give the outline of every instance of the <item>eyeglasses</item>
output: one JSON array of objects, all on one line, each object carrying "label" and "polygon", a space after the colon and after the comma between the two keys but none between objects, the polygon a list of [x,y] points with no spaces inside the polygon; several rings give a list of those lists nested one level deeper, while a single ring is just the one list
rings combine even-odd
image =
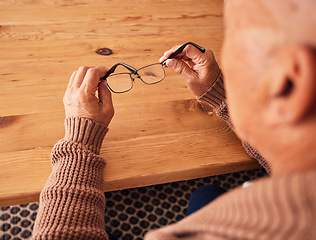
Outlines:
[{"label": "eyeglasses", "polygon": [[[171,55],[165,60],[161,63],[156,63],[152,64],[136,69],[131,66],[124,63],[118,63],[112,66],[105,76],[101,78],[101,81],[106,79],[108,88],[114,93],[124,93],[130,91],[133,87],[134,82],[135,78],[139,78],[142,82],[148,85],[156,84],[164,80],[165,76],[165,72],[164,67],[167,60],[173,58],[182,52],[187,45],[192,45],[196,48],[203,53],[206,52],[204,48],[192,42],[187,42],[180,47]],[[120,65],[125,68],[124,72],[114,73]],[[130,72],[125,72],[127,68]]]}]

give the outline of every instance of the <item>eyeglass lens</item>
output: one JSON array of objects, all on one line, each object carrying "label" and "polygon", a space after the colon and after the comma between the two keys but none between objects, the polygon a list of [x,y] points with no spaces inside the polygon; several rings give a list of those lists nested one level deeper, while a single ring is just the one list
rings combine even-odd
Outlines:
[{"label": "eyeglass lens", "polygon": [[120,73],[116,74],[111,74],[107,79],[107,84],[112,91],[116,93],[121,93],[129,91],[133,86],[133,82],[130,76],[130,73]]},{"label": "eyeglass lens", "polygon": [[159,63],[155,64],[154,64],[143,67],[138,70],[138,73],[141,78],[142,81],[147,84],[154,84],[159,82],[164,79],[165,75],[165,72],[163,66]]}]

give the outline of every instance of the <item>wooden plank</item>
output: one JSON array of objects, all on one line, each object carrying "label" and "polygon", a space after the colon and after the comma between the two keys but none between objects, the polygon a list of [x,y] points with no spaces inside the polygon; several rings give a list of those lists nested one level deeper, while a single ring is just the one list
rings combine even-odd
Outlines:
[{"label": "wooden plank", "polygon": [[[115,115],[110,125],[111,130],[109,134],[110,141],[123,141],[130,139],[159,134],[178,133],[176,132],[184,133],[188,131],[194,131],[220,128],[224,126],[218,124],[222,121],[215,116],[211,116],[201,110],[196,100],[192,100],[167,101],[153,104],[152,102],[144,102],[140,104],[131,104],[117,107]],[[9,116],[5,116],[0,119],[0,135],[6,137],[0,138],[0,152],[7,152],[34,149],[40,147],[52,147],[64,134],[64,128],[63,124],[64,116],[64,112],[51,112],[47,114],[42,113],[25,115]],[[151,89],[153,92],[157,89]]]},{"label": "wooden plank", "polygon": [[[105,172],[105,180],[106,190],[114,190],[194,178],[216,174],[231,172],[258,167],[257,163],[249,158],[240,148],[240,144],[235,136],[223,121],[214,115],[209,115],[202,111],[195,100],[183,100],[154,105],[148,104],[126,108],[118,110],[103,144],[102,155],[107,161],[107,166]],[[63,118],[60,112],[48,115],[38,114],[5,118],[6,122],[2,121],[1,135],[8,136],[0,141],[0,176],[4,180],[0,186],[0,205],[23,203],[25,201],[37,201],[38,195],[50,173],[50,151],[55,142],[63,136],[63,129],[62,124]],[[30,130],[29,126],[34,126],[34,131],[23,133],[23,129]],[[124,117],[131,112],[128,125]],[[22,145],[26,149],[21,149]]]},{"label": "wooden plank", "polygon": [[[215,116],[202,113],[192,101],[172,103],[169,107],[163,106],[156,107],[152,112],[164,108],[162,117],[145,119],[146,125],[141,121],[137,121],[133,116],[133,124],[127,124],[120,116],[125,116],[125,112],[118,112],[119,121],[114,121],[102,147],[101,156],[106,159],[107,165],[104,171],[106,191],[121,189],[195,178],[212,175],[243,170],[258,167],[257,163],[249,158],[247,154],[241,150],[240,144],[234,134],[228,128],[226,124]],[[0,206],[38,200],[38,196],[50,173],[51,169],[49,157],[51,146],[34,148],[33,149],[0,153],[0,174],[2,181],[0,188]],[[41,139],[41,132],[38,132],[39,136],[33,135],[34,139]],[[35,121],[36,118],[29,118]]]},{"label": "wooden plank", "polygon": [[[40,43],[37,47],[42,55],[37,56],[33,51],[33,57],[29,59],[25,56],[23,61],[16,58],[17,60],[0,59],[1,68],[0,69],[1,85],[2,89],[7,89],[0,96],[1,115],[6,116],[20,114],[39,113],[44,112],[57,111],[62,109],[62,98],[68,83],[68,79],[72,72],[82,65],[95,66],[105,65],[109,67],[118,62],[122,61],[137,67],[157,62],[163,51],[173,45],[156,49],[151,49],[146,46],[139,47],[136,40],[133,44],[138,47],[126,48],[121,50],[111,48],[114,52],[119,51],[111,56],[99,56],[94,52],[100,47],[108,47],[107,45],[97,44],[95,40],[85,41],[87,45],[91,43],[89,50],[84,50],[77,56],[72,55],[68,56],[63,53],[63,49],[67,49],[71,52],[76,52],[78,47],[75,40],[61,42],[46,42],[42,47]],[[192,98],[193,96],[186,88],[184,83],[181,78],[172,71],[168,69],[166,71],[166,80],[156,86],[164,95],[164,99],[177,100],[185,98]],[[154,94],[149,95],[148,86],[142,84],[136,83],[137,87],[130,93],[118,96],[112,96],[121,102],[126,103],[141,101],[150,97],[151,101],[160,101],[160,95]],[[45,59],[43,52],[48,51],[46,45],[52,46],[59,55],[55,55],[53,59]],[[21,44],[21,52],[26,51],[25,49],[32,49],[29,43],[27,44]],[[144,53],[143,57],[134,59],[140,52]],[[4,49],[10,48],[10,45],[4,45]],[[155,46],[157,41],[153,41],[151,46]],[[54,54],[48,52],[47,55],[50,56]],[[0,55],[5,56],[4,51],[1,55],[1,48]],[[164,86],[163,90],[159,86]]]}]

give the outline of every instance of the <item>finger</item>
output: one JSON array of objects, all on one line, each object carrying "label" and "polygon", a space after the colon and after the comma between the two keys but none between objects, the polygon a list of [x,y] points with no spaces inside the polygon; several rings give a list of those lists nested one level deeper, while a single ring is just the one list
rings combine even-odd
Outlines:
[{"label": "finger", "polygon": [[103,66],[99,66],[95,68],[98,70],[100,78],[103,78],[101,77],[105,76],[109,69]]},{"label": "finger", "polygon": [[[179,58],[185,61],[190,61],[191,59],[193,63],[196,64],[200,64],[205,62],[208,58],[207,54],[206,54],[202,52],[191,44],[190,44],[186,46],[181,53],[176,56],[176,58]],[[174,51],[176,51],[177,45],[175,48],[174,46]],[[208,52],[212,52],[211,50],[207,50]]]},{"label": "finger", "polygon": [[72,86],[74,82],[75,77],[77,73],[77,71],[74,71],[71,76],[68,84],[67,89],[70,89]]},{"label": "finger", "polygon": [[98,92],[99,95],[98,96],[100,101],[104,104],[112,104],[112,98],[110,90],[108,89],[106,81],[102,81],[99,85]]},{"label": "finger", "polygon": [[192,78],[193,76],[194,78],[195,73],[188,65],[181,60],[177,59],[170,59],[169,61],[168,59],[166,63],[167,67],[168,67],[172,69],[177,73],[180,74],[183,79],[187,80]]},{"label": "finger", "polygon": [[167,52],[171,51],[171,54],[169,56],[182,46],[183,45],[177,45],[175,46],[174,46],[169,50]]},{"label": "finger", "polygon": [[191,45],[189,45],[185,47],[182,53],[184,54],[184,60],[188,61],[190,60],[195,64],[202,64],[206,62],[209,58],[208,54],[203,53],[195,47]]},{"label": "finger", "polygon": [[191,59],[189,59],[188,61],[187,59],[187,63],[192,69],[195,65]]},{"label": "finger", "polygon": [[161,57],[159,61],[160,63],[164,61],[170,57],[180,46],[180,45],[176,46],[175,46],[165,52],[164,53],[162,57]]},{"label": "finger", "polygon": [[162,56],[159,60],[160,63],[164,62],[167,58],[168,57]]},{"label": "finger", "polygon": [[[173,58],[173,59],[177,59],[187,61],[190,67],[193,67],[195,65],[192,61],[192,60],[185,56],[184,57],[184,53],[183,55],[182,53],[178,55]],[[160,58],[159,62],[162,63],[169,58],[166,57],[164,56]],[[167,67],[169,66],[165,65],[163,66]]]},{"label": "finger", "polygon": [[[174,58],[175,58],[190,62],[190,64],[189,64],[191,67],[196,64],[198,64],[202,61],[197,61],[197,59],[200,59],[202,52],[195,47],[191,45],[189,45],[185,47],[185,48],[181,53],[177,54]],[[174,46],[174,47],[164,53],[164,54],[160,59],[159,61],[162,62],[169,58],[180,46]],[[204,58],[203,60],[205,60],[205,55]],[[194,61],[191,60],[195,59],[194,60]]]},{"label": "finger", "polygon": [[82,85],[82,89],[85,89],[88,94],[92,94],[94,95],[98,87],[100,80],[100,78],[104,76],[108,70],[107,68],[103,67],[99,67],[95,68],[89,68],[84,78]]},{"label": "finger", "polygon": [[98,71],[94,68],[89,68],[86,73],[83,80],[82,84],[80,88],[82,90],[88,95],[95,95],[95,93],[97,89],[99,81],[99,76]]},{"label": "finger", "polygon": [[80,87],[82,84],[84,78],[89,68],[90,67],[88,67],[83,66],[79,68],[76,74],[74,79],[73,86],[74,86],[78,88],[80,88]]},{"label": "finger", "polygon": [[165,52],[163,56],[167,58],[171,56],[169,55],[172,55],[175,51],[173,48]]}]

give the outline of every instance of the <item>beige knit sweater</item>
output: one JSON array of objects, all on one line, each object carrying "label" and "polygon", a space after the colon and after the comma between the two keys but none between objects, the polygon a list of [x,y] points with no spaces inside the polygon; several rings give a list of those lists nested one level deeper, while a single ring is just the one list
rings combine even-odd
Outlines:
[{"label": "beige knit sweater", "polygon": [[[150,232],[145,236],[145,240],[173,240],[184,239],[188,240],[223,239],[316,239],[316,189],[314,185],[316,181],[316,168],[305,172],[298,172],[278,177],[269,177],[256,181],[246,189],[238,188],[221,196],[211,203],[178,223]],[[65,137],[54,146],[51,157],[53,170],[40,196],[40,206],[33,233],[33,239],[107,239],[104,224],[104,216],[105,200],[103,192],[103,170],[106,162],[98,156],[101,144],[108,128],[90,120],[82,118],[70,118],[65,121],[66,132]],[[225,92],[223,87],[222,74],[212,86],[199,100],[214,107],[217,114],[230,124],[225,99]],[[270,172],[269,164],[253,149],[249,145],[245,144],[246,151],[255,158]]]}]

